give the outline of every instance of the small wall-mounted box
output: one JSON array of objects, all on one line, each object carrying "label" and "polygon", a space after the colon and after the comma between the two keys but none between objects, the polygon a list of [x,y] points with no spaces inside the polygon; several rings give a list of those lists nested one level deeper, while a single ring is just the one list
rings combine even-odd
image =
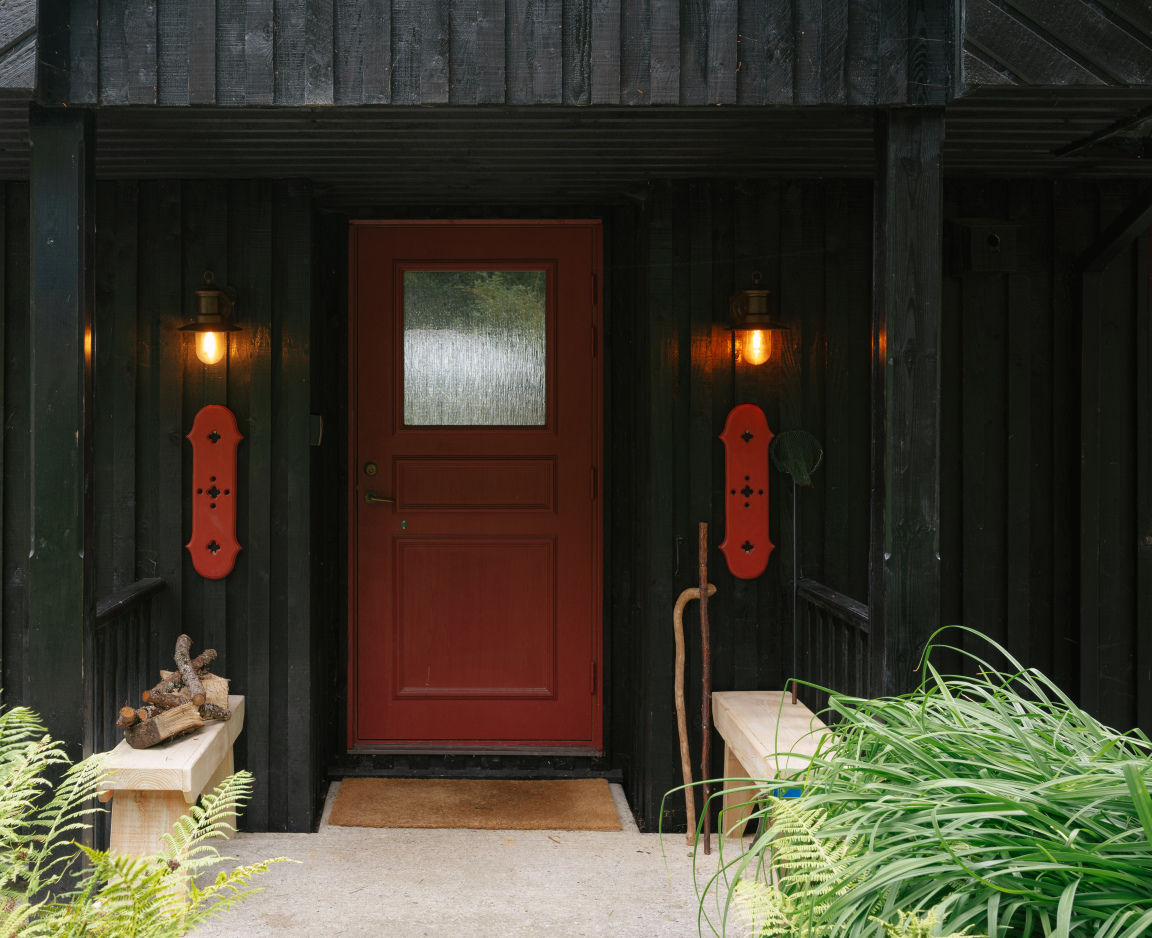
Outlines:
[{"label": "small wall-mounted box", "polygon": [[998,219],[962,218],[948,220],[946,224],[945,241],[945,250],[948,261],[949,272],[953,277],[973,273],[1014,273],[1017,265],[1017,240],[1019,225]]}]

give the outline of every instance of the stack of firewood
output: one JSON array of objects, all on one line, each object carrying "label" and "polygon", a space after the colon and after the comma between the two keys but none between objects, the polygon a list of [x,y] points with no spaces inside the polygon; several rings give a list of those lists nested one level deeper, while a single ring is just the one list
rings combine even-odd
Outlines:
[{"label": "stack of firewood", "polygon": [[178,670],[160,672],[161,680],[155,687],[142,693],[143,707],[136,709],[127,704],[120,711],[117,725],[124,730],[126,740],[132,748],[143,749],[198,729],[208,720],[229,720],[232,714],[228,707],[229,680],[210,673],[210,667],[218,653],[213,649],[206,650],[196,658],[190,658],[191,638],[182,634],[177,641],[174,658]]}]

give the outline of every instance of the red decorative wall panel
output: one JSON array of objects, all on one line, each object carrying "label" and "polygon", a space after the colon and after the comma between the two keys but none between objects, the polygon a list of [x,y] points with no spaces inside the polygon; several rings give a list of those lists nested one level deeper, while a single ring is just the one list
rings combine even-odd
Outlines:
[{"label": "red decorative wall panel", "polygon": [[200,410],[187,437],[191,441],[193,449],[193,493],[192,536],[187,546],[196,570],[205,579],[222,579],[232,571],[236,556],[241,548],[236,539],[236,508],[237,446],[242,438],[233,413],[222,405],[208,405]]},{"label": "red decorative wall panel", "polygon": [[742,579],[751,579],[763,574],[774,546],[769,539],[769,515],[768,502],[769,482],[768,467],[769,463],[768,448],[773,437],[763,411],[755,405],[741,404],[730,412],[720,438],[725,447],[725,538],[718,548],[724,554],[731,574]]}]

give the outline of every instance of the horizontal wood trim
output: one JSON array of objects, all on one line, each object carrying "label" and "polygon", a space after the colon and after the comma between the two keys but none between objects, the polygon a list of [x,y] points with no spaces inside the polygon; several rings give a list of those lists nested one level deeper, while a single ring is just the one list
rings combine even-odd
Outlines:
[{"label": "horizontal wood trim", "polygon": [[803,599],[821,608],[866,633],[869,629],[869,611],[866,605],[813,580],[801,578],[798,582],[798,595]]},{"label": "horizontal wood trim", "polygon": [[103,627],[147,602],[166,586],[164,578],[154,577],[138,581],[97,602],[96,619],[96,627]]}]

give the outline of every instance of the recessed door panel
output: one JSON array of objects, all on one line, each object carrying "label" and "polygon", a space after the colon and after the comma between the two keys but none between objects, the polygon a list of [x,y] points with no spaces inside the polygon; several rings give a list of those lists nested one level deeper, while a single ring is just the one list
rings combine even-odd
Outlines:
[{"label": "recessed door panel", "polygon": [[397,543],[397,693],[402,696],[494,697],[549,697],[555,693],[555,556],[553,539],[519,540],[488,539],[407,541]]},{"label": "recessed door panel", "polygon": [[597,350],[600,226],[598,222],[354,222],[351,234],[349,525],[350,543],[349,746],[368,750],[553,749],[596,751],[601,747],[600,638],[600,376]]},{"label": "recessed door panel", "polygon": [[513,511],[518,510],[553,510],[556,460],[550,457],[506,459],[403,458],[396,461],[397,504],[400,509]]}]

